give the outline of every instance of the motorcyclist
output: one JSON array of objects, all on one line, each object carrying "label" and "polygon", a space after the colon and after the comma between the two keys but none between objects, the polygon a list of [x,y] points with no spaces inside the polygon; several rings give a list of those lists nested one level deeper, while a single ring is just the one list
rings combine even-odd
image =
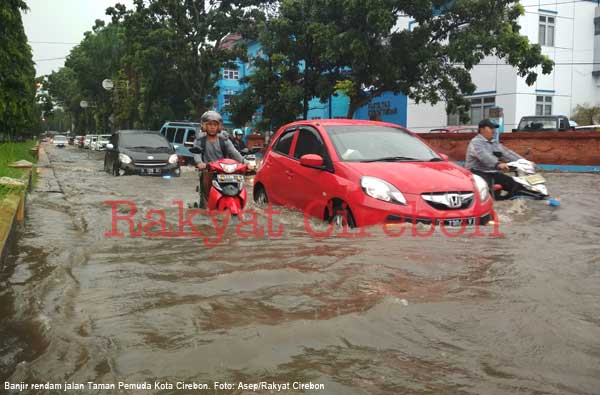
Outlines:
[{"label": "motorcyclist", "polygon": [[[215,111],[207,111],[201,117],[201,128],[204,133],[201,133],[194,142],[194,147],[199,150],[200,154],[194,154],[194,159],[196,163],[196,167],[201,170],[206,169],[207,163],[216,161],[225,158],[233,159],[244,164],[244,159],[227,136],[221,133],[223,125],[222,115]],[[205,172],[203,170],[200,175],[199,192],[202,197],[202,188],[204,181]],[[249,170],[253,170],[253,165],[248,165]]]},{"label": "motorcyclist", "polygon": [[247,148],[247,147],[243,140],[244,134],[244,132],[240,129],[234,129],[233,134],[234,134],[234,138],[232,142],[236,149],[240,152]]},{"label": "motorcyclist", "polygon": [[[471,140],[468,146],[466,156],[465,167],[473,173],[482,177],[489,185],[490,191],[496,199],[502,200],[510,198],[516,194],[521,186],[509,176],[501,172],[509,170],[507,162],[515,161],[523,157],[510,150],[498,142],[494,140],[494,132],[498,125],[490,119],[483,119],[478,126],[478,135]],[[503,194],[499,191],[494,192],[494,184],[500,184],[507,193]]]}]

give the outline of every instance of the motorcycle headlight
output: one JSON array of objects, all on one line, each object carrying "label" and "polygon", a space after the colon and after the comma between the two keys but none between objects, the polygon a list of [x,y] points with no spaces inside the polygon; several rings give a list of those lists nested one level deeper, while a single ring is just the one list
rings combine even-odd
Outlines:
[{"label": "motorcycle headlight", "polygon": [[479,194],[480,198],[482,202],[487,200],[489,196],[489,187],[486,181],[481,177],[477,175],[473,175],[474,177],[475,186]]},{"label": "motorcycle headlight", "polygon": [[128,156],[124,154],[120,153],[122,154],[119,154],[119,158],[120,162],[126,164],[130,164],[132,161],[132,159]]},{"label": "motorcycle headlight", "polygon": [[178,155],[177,154],[173,154],[169,157],[168,162],[171,164],[177,163],[178,159]]},{"label": "motorcycle headlight", "polygon": [[227,173],[234,173],[237,168],[237,164],[229,164],[221,163],[220,165],[224,172]]},{"label": "motorcycle headlight", "polygon": [[367,195],[376,199],[392,203],[396,203],[406,205],[407,203],[405,198],[399,190],[392,185],[385,181],[374,177],[365,176],[361,178],[361,186],[363,190]]}]

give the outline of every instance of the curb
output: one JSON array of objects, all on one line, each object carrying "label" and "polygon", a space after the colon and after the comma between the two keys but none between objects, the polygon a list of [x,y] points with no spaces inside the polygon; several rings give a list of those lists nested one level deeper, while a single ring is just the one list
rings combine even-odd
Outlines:
[{"label": "curb", "polygon": [[14,235],[18,224],[23,223],[25,216],[25,204],[27,192],[32,190],[32,177],[35,165],[34,167],[23,169],[26,173],[24,180],[26,179],[26,186],[22,191],[11,193],[2,200],[0,200],[0,266],[3,264],[14,239]]}]

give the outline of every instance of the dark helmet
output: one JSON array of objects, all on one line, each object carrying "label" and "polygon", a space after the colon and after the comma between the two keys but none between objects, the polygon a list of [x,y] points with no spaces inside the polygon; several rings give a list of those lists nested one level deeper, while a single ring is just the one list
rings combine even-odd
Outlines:
[{"label": "dark helmet", "polygon": [[221,124],[223,124],[223,120],[221,115],[218,112],[210,110],[211,111],[206,111],[201,117],[201,123],[207,123],[205,122],[215,121]]}]

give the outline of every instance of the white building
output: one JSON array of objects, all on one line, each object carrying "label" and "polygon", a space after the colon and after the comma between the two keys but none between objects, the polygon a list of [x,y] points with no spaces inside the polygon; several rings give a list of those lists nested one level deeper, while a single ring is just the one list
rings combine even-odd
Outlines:
[{"label": "white building", "polygon": [[[597,1],[581,0],[522,0],[521,4],[525,7],[526,13],[519,20],[521,27],[521,34],[528,36],[530,42],[542,44],[542,52],[556,63],[550,75],[542,75],[540,67],[537,81],[532,86],[528,86],[523,78],[517,76],[515,69],[494,57],[488,58],[472,70],[471,77],[477,87],[475,92],[471,97],[471,124],[476,124],[483,118],[488,116],[490,108],[494,106],[502,107],[504,111],[505,132],[515,128],[522,116],[537,114],[542,115],[548,114],[572,116],[576,105],[600,105],[600,5]],[[447,116],[444,102],[434,106],[423,104],[416,104],[409,100],[407,111],[407,128],[419,132],[424,132],[437,127],[457,124],[456,116]]]}]

